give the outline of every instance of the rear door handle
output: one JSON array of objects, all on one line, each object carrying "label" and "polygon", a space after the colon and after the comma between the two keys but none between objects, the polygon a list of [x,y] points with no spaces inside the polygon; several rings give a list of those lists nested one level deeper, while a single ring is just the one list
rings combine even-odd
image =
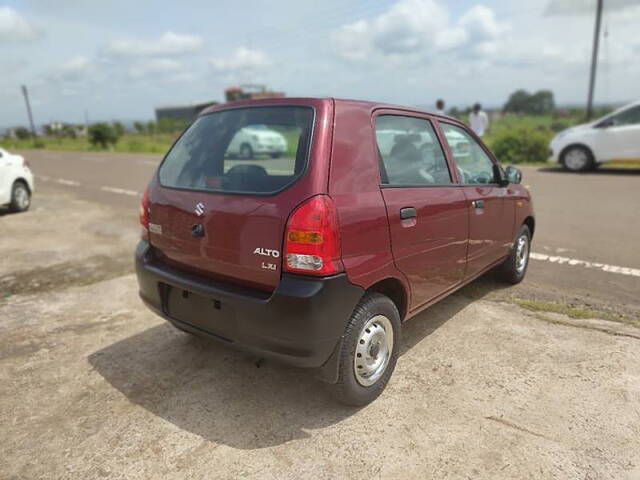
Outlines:
[{"label": "rear door handle", "polygon": [[401,220],[403,220],[411,218],[417,218],[417,212],[415,208],[413,207],[405,207],[400,210],[400,216]]},{"label": "rear door handle", "polygon": [[483,209],[485,205],[485,204],[484,200],[473,200],[472,203],[473,207]]}]

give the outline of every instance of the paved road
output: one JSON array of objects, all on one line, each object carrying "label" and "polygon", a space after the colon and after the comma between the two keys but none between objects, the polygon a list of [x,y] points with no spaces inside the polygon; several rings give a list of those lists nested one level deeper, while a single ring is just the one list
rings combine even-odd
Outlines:
[{"label": "paved road", "polygon": [[[640,204],[640,170],[624,170],[604,169],[588,174],[579,175],[566,173],[559,169],[546,167],[523,167],[523,183],[529,187],[534,196],[538,223],[534,245],[535,256],[526,285],[543,297],[555,294],[575,303],[604,303],[614,309],[628,307],[635,311],[640,310]],[[158,155],[30,151],[21,153],[31,162],[40,188],[72,191],[87,199],[109,205],[135,215],[140,195],[160,159]]]}]

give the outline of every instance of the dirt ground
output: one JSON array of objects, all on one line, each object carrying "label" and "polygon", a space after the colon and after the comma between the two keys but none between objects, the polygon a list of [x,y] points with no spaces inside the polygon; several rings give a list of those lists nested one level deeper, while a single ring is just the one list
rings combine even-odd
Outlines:
[{"label": "dirt ground", "polygon": [[508,302],[508,295],[493,296],[491,279],[482,279],[404,324],[401,356],[389,387],[376,402],[360,410],[337,405],[306,372],[268,362],[259,364],[256,358],[175,330],[141,305],[132,268],[132,253],[138,234],[134,215],[61,193],[41,192],[28,214],[0,216],[0,479],[66,478],[70,479],[117,478],[129,479],[280,478],[595,479],[640,479],[640,329],[600,319],[578,320],[555,314],[528,311]]}]

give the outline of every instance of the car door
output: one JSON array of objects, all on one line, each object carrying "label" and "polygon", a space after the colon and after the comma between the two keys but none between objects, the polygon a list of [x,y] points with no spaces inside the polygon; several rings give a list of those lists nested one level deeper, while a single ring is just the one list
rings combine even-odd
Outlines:
[{"label": "car door", "polygon": [[461,282],[464,276],[468,227],[466,199],[461,189],[455,186],[446,157],[436,130],[430,118],[385,110],[378,113],[375,118],[376,136],[380,158],[381,190],[387,211],[393,257],[397,268],[405,274],[411,289],[410,309],[415,309],[437,297]]},{"label": "car door", "polygon": [[447,143],[449,152],[456,167],[462,191],[466,199],[469,225],[469,239],[466,266],[467,265],[466,277],[474,276],[507,255],[513,240],[514,220],[514,205],[506,187],[499,185],[495,177],[494,160],[479,141],[464,127],[441,121],[440,125]]},{"label": "car door", "polygon": [[597,159],[601,161],[636,161],[640,160],[640,104],[622,111],[606,119],[595,127],[598,128],[596,145],[596,151]]}]

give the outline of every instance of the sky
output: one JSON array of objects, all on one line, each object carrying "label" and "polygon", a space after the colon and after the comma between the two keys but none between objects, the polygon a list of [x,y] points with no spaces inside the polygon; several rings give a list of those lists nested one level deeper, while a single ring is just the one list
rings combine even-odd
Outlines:
[{"label": "sky", "polygon": [[[181,2],[61,0],[0,1],[0,128],[27,124],[27,117],[19,85],[28,85],[36,124],[58,121],[83,123],[86,110],[90,121],[151,119],[157,106],[207,100],[222,101],[225,86],[259,82],[293,96],[329,96],[353,98],[432,108],[436,98],[443,98],[449,106],[465,107],[477,101],[489,107],[500,107],[514,89],[552,89],[559,105],[580,104],[586,101],[596,0],[375,0],[325,0],[321,2],[294,0],[185,0]],[[623,103],[640,98],[640,0],[604,0],[603,27],[595,103]]]}]

